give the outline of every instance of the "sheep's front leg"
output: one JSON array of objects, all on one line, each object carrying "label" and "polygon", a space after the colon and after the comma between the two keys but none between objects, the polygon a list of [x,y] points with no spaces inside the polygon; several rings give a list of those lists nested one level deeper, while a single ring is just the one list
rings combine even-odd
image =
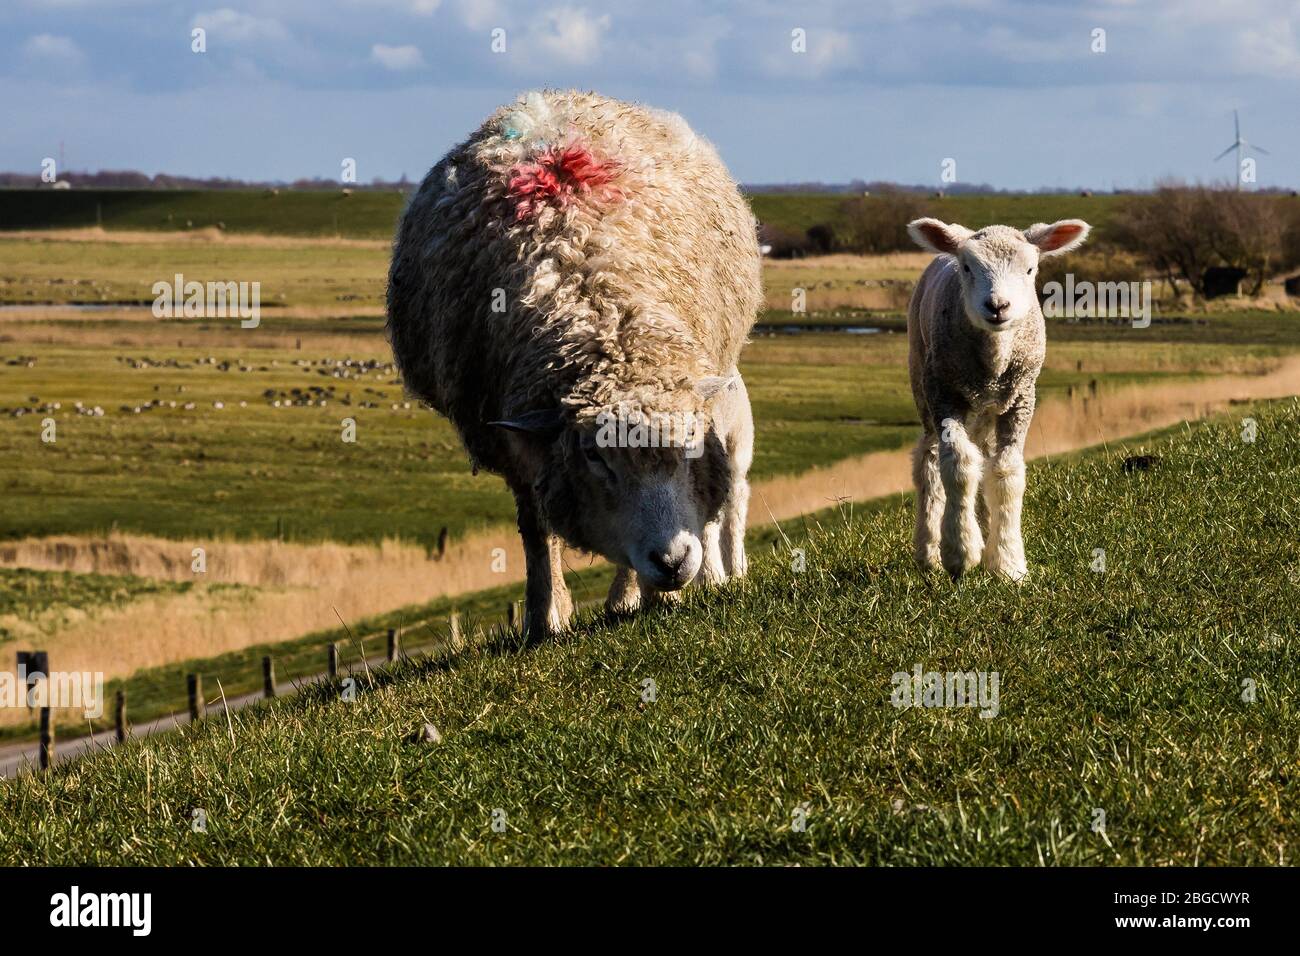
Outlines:
[{"label": "sheep's front leg", "polygon": [[727,575],[723,560],[722,545],[722,518],[720,517],[707,523],[704,527],[701,540],[703,551],[703,555],[699,578],[705,585],[713,585],[725,582]]},{"label": "sheep's front leg", "polygon": [[958,419],[949,417],[939,422],[938,463],[945,499],[941,532],[940,553],[943,566],[955,579],[979,562],[983,546],[983,538],[976,515],[976,499],[979,491],[984,458],[970,438],[964,425]]},{"label": "sheep's front leg", "polygon": [[940,555],[941,523],[945,508],[946,497],[940,474],[938,437],[927,430],[918,440],[913,457],[913,474],[916,493],[916,520],[914,536],[914,553],[917,564],[923,569],[940,567],[941,561]]},{"label": "sheep's front leg", "polygon": [[1033,411],[1031,406],[1017,406],[998,419],[996,449],[987,464],[984,482],[984,493],[989,515],[989,532],[982,559],[985,568],[1015,581],[1023,580],[1027,571],[1021,527],[1023,498],[1026,485],[1023,443]]},{"label": "sheep's front leg", "polygon": [[606,610],[613,614],[620,615],[634,612],[641,604],[642,596],[636,572],[630,567],[618,566],[605,603]]},{"label": "sheep's front leg", "polygon": [[562,555],[563,545],[559,538],[544,528],[530,494],[516,495],[519,528],[523,543],[526,565],[525,633],[532,640],[561,632],[567,628],[573,615],[573,602],[563,577]]},{"label": "sheep's front leg", "polygon": [[723,511],[722,534],[722,560],[726,573],[732,577],[743,577],[747,572],[747,558],[745,548],[745,536],[750,489],[747,479],[743,476],[734,476],[731,491]]}]

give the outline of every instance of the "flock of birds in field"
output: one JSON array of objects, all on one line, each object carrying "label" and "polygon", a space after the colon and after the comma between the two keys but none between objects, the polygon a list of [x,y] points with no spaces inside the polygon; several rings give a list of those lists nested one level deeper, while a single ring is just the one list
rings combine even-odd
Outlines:
[{"label": "flock of birds in field", "polygon": [[[343,406],[364,409],[380,409],[386,406],[393,412],[408,411],[413,407],[410,401],[391,402],[383,390],[367,386],[362,389],[366,396],[355,400],[350,390],[339,396],[337,385],[312,385],[304,387],[267,388],[260,394],[264,404],[275,408]],[[315,360],[299,359],[288,364],[304,373],[357,382],[372,376],[376,379],[392,378],[383,384],[402,388],[395,363],[376,360],[320,358]],[[175,358],[156,359],[145,356],[117,356],[115,361],[133,370],[171,369],[176,370],[194,370],[206,368],[221,372],[272,372],[282,367],[278,359],[265,364],[250,364],[241,359],[221,360],[211,356],[199,357],[188,363]],[[155,398],[139,402],[119,405],[119,413],[137,415],[160,410],[195,411],[202,405],[216,411],[234,407],[247,408],[249,400],[227,401],[219,399],[201,402],[193,400]],[[0,408],[0,416],[17,418],[27,415],[46,415],[64,410],[62,401],[42,401],[39,396],[28,396],[28,404],[10,408]],[[106,413],[102,405],[87,405],[77,400],[69,407],[75,414],[90,417],[104,417]],[[9,366],[35,367],[37,359],[32,356],[18,356],[2,361]],[[184,393],[189,389],[184,384],[175,386],[176,393]],[[162,391],[165,386],[155,384],[154,391]]]}]

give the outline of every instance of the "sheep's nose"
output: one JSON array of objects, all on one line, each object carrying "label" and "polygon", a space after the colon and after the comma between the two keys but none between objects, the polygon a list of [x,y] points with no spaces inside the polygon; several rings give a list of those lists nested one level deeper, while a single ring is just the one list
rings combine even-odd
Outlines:
[{"label": "sheep's nose", "polygon": [[651,550],[647,556],[649,561],[654,568],[667,579],[676,581],[683,566],[689,558],[689,550],[684,550],[678,555],[664,555]]},{"label": "sheep's nose", "polygon": [[1009,308],[1009,300],[997,297],[990,297],[985,304],[986,309],[993,315],[999,316]]},{"label": "sheep's nose", "polygon": [[703,551],[698,541],[683,535],[665,550],[649,550],[646,554],[648,566],[660,580],[654,585],[663,590],[673,590],[683,587],[693,579],[698,572]]}]

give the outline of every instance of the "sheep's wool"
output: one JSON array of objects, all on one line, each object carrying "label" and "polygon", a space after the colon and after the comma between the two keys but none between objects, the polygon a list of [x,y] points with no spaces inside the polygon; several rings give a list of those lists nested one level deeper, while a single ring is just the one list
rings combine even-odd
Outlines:
[{"label": "sheep's wool", "polygon": [[409,389],[453,420],[475,459],[492,468],[498,442],[483,433],[485,422],[548,408],[563,408],[569,420],[588,421],[612,406],[638,407],[648,412],[698,413],[704,406],[695,383],[734,368],[761,298],[760,260],[752,214],[714,150],[679,117],[583,92],[532,92],[498,111],[435,166],[414,194],[398,231],[388,289],[389,335]]}]

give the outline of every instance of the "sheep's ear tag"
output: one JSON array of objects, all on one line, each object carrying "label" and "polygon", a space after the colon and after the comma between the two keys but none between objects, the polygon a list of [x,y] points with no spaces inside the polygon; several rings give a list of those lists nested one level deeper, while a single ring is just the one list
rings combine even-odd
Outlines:
[{"label": "sheep's ear tag", "polygon": [[695,391],[703,398],[707,400],[712,399],[733,381],[734,376],[705,376],[695,383]]},{"label": "sheep's ear tag", "polygon": [[564,422],[563,412],[559,409],[544,409],[521,414],[513,419],[493,421],[487,424],[511,431],[542,436],[554,435],[560,430]]}]

